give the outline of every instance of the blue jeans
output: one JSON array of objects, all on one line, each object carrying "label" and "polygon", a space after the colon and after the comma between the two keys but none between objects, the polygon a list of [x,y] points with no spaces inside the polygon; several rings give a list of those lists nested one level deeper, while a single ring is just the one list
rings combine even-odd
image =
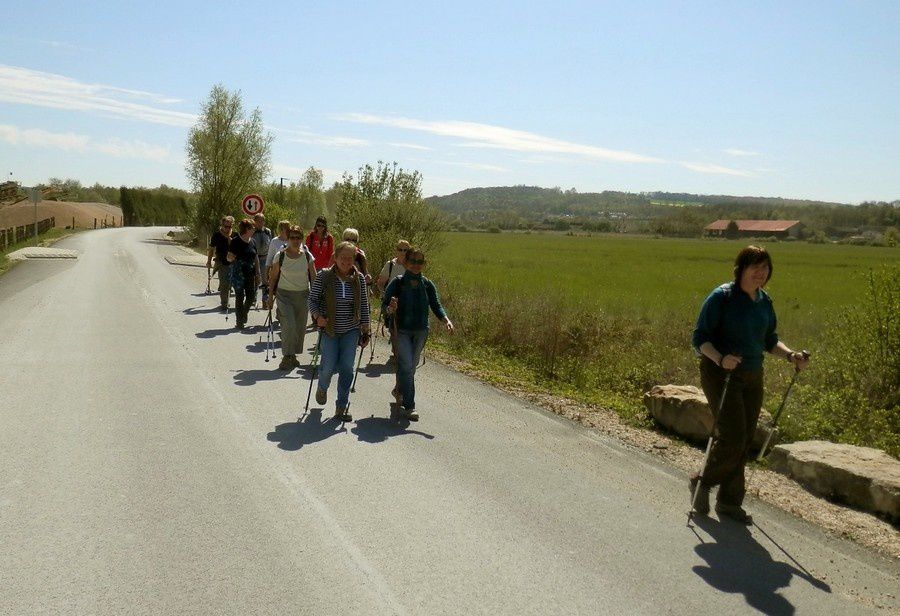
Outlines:
[{"label": "blue jeans", "polygon": [[352,384],[354,373],[354,361],[360,333],[360,329],[354,329],[343,334],[331,336],[322,331],[320,354],[320,361],[318,387],[324,390],[328,390],[333,375],[337,371],[338,379],[336,409],[346,409],[349,401],[349,391]]},{"label": "blue jeans", "polygon": [[395,340],[397,360],[397,384],[401,394],[404,408],[408,410],[415,409],[415,388],[414,377],[424,347],[428,336],[428,329],[420,330],[398,330]]}]

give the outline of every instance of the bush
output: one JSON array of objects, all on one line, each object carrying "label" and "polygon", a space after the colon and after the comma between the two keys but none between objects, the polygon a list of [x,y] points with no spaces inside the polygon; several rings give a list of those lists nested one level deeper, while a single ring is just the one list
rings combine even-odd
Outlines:
[{"label": "bush", "polygon": [[501,233],[501,229],[500,228],[495,226],[492,226],[487,229],[488,234],[489,233]]},{"label": "bush", "polygon": [[880,270],[870,272],[867,293],[860,303],[833,316],[829,321],[822,347],[810,367],[818,373],[815,385],[799,386],[793,408],[800,409],[784,419],[784,433],[790,439],[820,439],[881,448],[896,457],[900,457],[900,319],[900,267],[887,266]]}]

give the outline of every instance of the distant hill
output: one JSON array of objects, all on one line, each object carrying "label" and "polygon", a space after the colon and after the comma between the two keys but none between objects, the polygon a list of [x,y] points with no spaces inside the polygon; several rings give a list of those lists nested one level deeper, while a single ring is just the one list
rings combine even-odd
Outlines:
[{"label": "distant hill", "polygon": [[864,228],[884,229],[900,224],[900,202],[852,204],[772,197],[759,197],[660,192],[633,193],[614,191],[595,193],[580,193],[573,189],[565,190],[532,186],[469,188],[450,195],[428,197],[427,201],[446,214],[457,228],[469,227],[511,229],[544,228],[566,230],[573,227],[588,231],[607,231],[651,233],[667,235],[698,236],[705,225],[717,219],[802,220],[810,235],[818,230],[831,235],[852,234]]},{"label": "distant hill", "polygon": [[634,193],[615,191],[606,191],[598,193],[580,193],[572,189],[565,191],[558,188],[544,188],[533,186],[514,186],[510,187],[492,187],[467,189],[450,195],[430,197],[426,200],[446,213],[460,213],[478,211],[514,210],[521,213],[546,214],[590,215],[606,211],[618,211],[650,216],[663,215],[673,206],[707,205],[726,207],[738,207],[759,206],[774,208],[795,207],[830,207],[851,205],[840,203],[767,197],[755,197],[662,192]]}]

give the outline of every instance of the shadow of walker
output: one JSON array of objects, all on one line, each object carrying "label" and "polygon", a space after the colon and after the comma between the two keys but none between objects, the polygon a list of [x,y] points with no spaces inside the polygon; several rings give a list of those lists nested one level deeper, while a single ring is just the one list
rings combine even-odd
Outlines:
[{"label": "shadow of walker", "polygon": [[307,445],[322,441],[343,431],[341,422],[334,418],[330,418],[322,423],[322,409],[312,409],[303,419],[303,421],[284,423],[277,426],[274,431],[267,434],[267,440],[278,444],[278,448],[287,451],[296,451]]},{"label": "shadow of walker", "polygon": [[831,593],[830,586],[814,577],[763,531],[758,529],[795,563],[797,567],[784,562],[775,561],[770,554],[753,536],[746,525],[730,522],[722,522],[704,516],[695,518],[696,525],[708,533],[715,542],[697,544],[695,552],[707,562],[706,566],[694,566],[693,571],[709,585],[722,592],[743,595],[748,605],[766,614],[775,615],[791,615],[795,613],[795,607],[777,591],[788,586],[794,576],[800,577],[823,592]]},{"label": "shadow of walker", "polygon": [[391,414],[390,418],[372,416],[357,420],[350,432],[356,435],[359,441],[370,443],[378,443],[385,442],[388,438],[406,435],[418,435],[430,440],[435,436],[421,431],[408,429],[410,422],[398,414],[399,408],[396,404],[391,403]]},{"label": "shadow of walker", "polygon": [[286,380],[300,380],[300,376],[277,369],[256,369],[252,370],[245,370],[235,371],[234,378],[235,384],[239,386],[250,386],[263,381]]}]

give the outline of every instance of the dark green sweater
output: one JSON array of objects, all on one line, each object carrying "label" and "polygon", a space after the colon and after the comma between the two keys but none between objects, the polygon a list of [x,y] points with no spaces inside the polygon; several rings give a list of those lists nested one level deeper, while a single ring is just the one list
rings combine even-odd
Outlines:
[{"label": "dark green sweater", "polygon": [[397,277],[388,284],[382,299],[382,312],[385,312],[392,297],[397,296],[398,300],[397,325],[399,330],[420,330],[429,328],[428,307],[433,311],[436,317],[443,321],[446,317],[446,313],[441,303],[436,289],[433,283],[420,274],[416,275],[408,271],[401,277]]},{"label": "dark green sweater", "polygon": [[737,369],[744,370],[756,370],[762,367],[764,352],[772,349],[778,343],[778,336],[776,331],[777,321],[771,298],[761,288],[755,301],[733,283],[727,283],[713,290],[703,303],[692,340],[693,347],[699,351],[700,346],[709,341],[720,353],[741,356],[743,360]]}]

